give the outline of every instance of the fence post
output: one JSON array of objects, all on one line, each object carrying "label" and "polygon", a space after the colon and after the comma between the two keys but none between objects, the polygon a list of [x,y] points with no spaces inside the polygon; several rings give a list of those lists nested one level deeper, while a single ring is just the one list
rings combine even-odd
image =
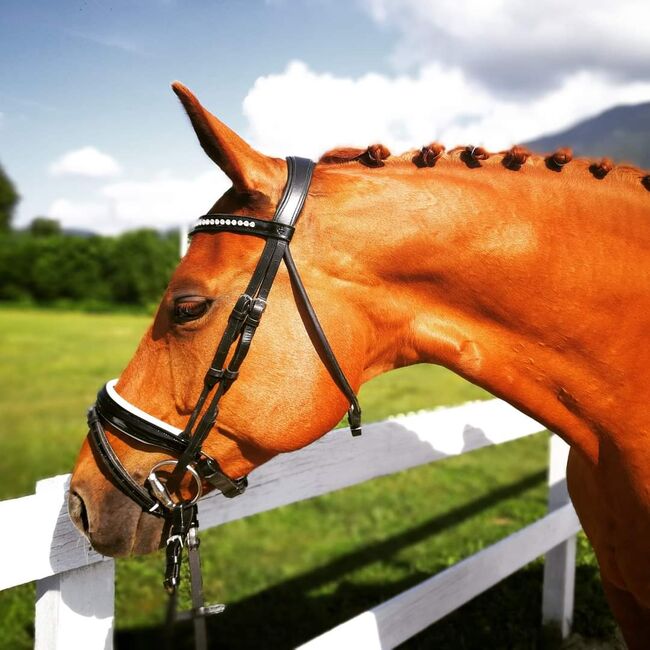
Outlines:
[{"label": "fence post", "polygon": [[[50,576],[36,582],[35,643],[35,650],[65,650],[76,647],[101,648],[105,650],[113,650],[114,589],[115,579],[115,566],[113,560],[106,560]],[[48,479],[37,482],[36,493],[52,488]]]},{"label": "fence post", "polygon": [[[544,623],[556,624],[563,639],[570,635],[574,605],[576,536],[572,536],[552,549],[545,555],[543,592],[542,619]],[[558,436],[553,434],[550,439],[548,483],[549,487],[548,506],[549,511],[553,511],[570,502],[566,480],[566,466],[570,447]]]},{"label": "fence post", "polygon": [[184,257],[187,251],[189,243],[189,228],[187,223],[183,222],[179,225],[179,255],[181,259]]}]

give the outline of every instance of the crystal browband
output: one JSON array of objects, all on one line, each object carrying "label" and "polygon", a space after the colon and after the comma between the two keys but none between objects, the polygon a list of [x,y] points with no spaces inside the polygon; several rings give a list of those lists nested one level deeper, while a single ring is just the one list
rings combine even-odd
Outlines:
[{"label": "crystal browband", "polygon": [[201,216],[190,232],[190,235],[202,232],[212,233],[221,231],[238,233],[290,241],[294,231],[294,226],[274,221],[270,221],[259,219],[249,216],[239,216],[228,214],[212,213]]}]

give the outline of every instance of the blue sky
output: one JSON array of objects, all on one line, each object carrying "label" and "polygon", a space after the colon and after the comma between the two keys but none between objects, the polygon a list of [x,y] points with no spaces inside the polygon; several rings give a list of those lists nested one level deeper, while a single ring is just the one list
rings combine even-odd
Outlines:
[{"label": "blue sky", "polygon": [[627,0],[617,3],[549,0],[527,6],[516,0],[490,2],[474,0],[267,0],[202,2],[175,0],[35,2],[4,0],[0,25],[0,160],[23,196],[16,223],[22,226],[38,214],[56,216],[66,225],[112,232],[140,225],[169,226],[203,213],[228,185],[197,145],[168,83],[177,78],[193,89],[208,108],[262,150],[277,155],[296,153],[315,156],[333,145],[383,141],[396,150],[419,146],[438,137],[450,146],[468,141],[503,146],[563,127],[615,104],[650,100],[650,17],[647,3]]}]

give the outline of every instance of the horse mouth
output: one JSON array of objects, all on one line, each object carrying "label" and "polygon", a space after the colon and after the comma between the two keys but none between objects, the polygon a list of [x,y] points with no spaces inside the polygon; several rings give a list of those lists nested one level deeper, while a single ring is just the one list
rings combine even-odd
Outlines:
[{"label": "horse mouth", "polygon": [[89,511],[87,502],[77,490],[71,489],[68,498],[68,513],[74,525],[87,539],[95,551],[102,555],[112,557],[123,557],[147,554],[158,550],[162,545],[162,541],[164,523],[161,519],[140,510],[137,505],[127,500],[121,502],[119,508],[101,508],[106,514],[102,517],[101,526],[96,522],[95,509]]}]

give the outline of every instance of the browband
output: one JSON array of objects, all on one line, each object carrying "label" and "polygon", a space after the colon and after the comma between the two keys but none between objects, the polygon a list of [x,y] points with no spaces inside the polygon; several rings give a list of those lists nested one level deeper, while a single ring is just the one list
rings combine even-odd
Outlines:
[{"label": "browband", "polygon": [[235,217],[229,214],[211,213],[202,216],[192,229],[191,234],[202,232],[215,232],[224,231],[269,238],[279,239],[290,241],[295,229],[291,226],[273,221],[264,220],[249,216]]}]

